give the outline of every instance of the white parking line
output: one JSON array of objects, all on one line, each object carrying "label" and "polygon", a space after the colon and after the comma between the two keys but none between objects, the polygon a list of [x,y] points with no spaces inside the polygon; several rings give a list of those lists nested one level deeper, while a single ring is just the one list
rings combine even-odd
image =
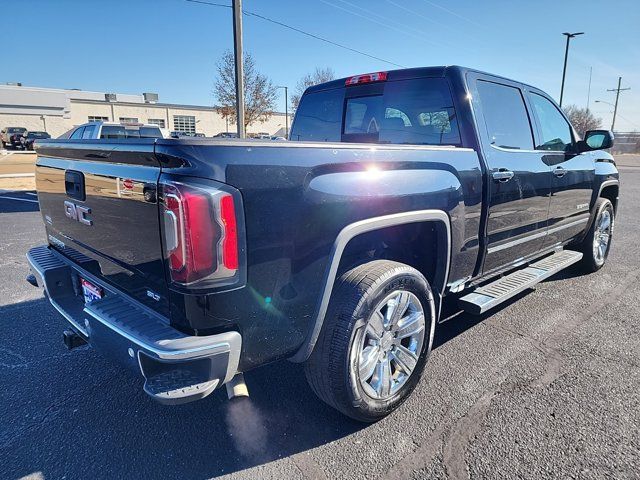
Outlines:
[{"label": "white parking line", "polygon": [[0,178],[16,178],[31,177],[35,177],[35,173],[14,173],[12,174],[0,174]]},{"label": "white parking line", "polygon": [[5,196],[0,195],[0,199],[8,199],[13,200],[26,202],[33,203],[38,203],[38,201],[29,199],[20,198]]}]

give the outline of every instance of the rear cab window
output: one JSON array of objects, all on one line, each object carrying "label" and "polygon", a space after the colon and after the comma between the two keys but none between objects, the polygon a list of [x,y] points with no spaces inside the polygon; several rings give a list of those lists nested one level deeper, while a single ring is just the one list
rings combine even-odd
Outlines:
[{"label": "rear cab window", "polygon": [[103,125],[100,138],[105,139],[117,139],[140,138],[162,138],[161,130],[157,127],[145,127],[121,125]]},{"label": "rear cab window", "polygon": [[159,128],[157,127],[140,127],[139,132],[140,139],[141,138],[162,138],[162,134]]},{"label": "rear cab window", "polygon": [[447,81],[442,78],[420,78],[414,79],[380,82],[321,91],[305,94],[298,108],[291,135],[292,140],[306,141],[428,145],[460,145],[461,141],[451,92]]}]

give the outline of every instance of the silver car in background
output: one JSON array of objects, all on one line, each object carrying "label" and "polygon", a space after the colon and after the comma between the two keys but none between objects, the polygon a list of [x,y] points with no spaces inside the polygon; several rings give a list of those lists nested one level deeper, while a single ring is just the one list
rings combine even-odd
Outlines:
[{"label": "silver car in background", "polygon": [[138,138],[163,138],[162,130],[156,125],[150,124],[124,124],[113,122],[106,122],[101,121],[97,122],[89,122],[73,128],[58,138],[79,139],[115,139]]}]

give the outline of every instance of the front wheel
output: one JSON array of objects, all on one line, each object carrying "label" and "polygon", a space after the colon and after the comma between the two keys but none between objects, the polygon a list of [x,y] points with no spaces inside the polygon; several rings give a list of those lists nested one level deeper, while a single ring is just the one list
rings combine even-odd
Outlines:
[{"label": "front wheel", "polygon": [[305,367],[305,374],[311,387],[320,399],[350,417],[363,422],[371,422],[381,419],[399,407],[411,393],[419,381],[432,345],[435,321],[435,308],[431,288],[422,274],[410,266],[391,261],[377,260],[359,266],[345,273],[335,285],[330,304],[318,341]]},{"label": "front wheel", "polygon": [[615,212],[611,201],[605,198],[599,198],[596,203],[594,209],[594,219],[585,237],[582,241],[579,249],[583,254],[581,265],[584,271],[588,273],[594,272],[603,267],[609,254],[614,227]]}]

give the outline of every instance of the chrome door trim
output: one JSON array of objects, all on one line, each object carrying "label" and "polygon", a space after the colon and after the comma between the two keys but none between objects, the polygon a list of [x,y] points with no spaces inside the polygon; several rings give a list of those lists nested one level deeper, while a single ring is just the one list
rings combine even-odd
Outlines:
[{"label": "chrome door trim", "polygon": [[587,218],[580,219],[564,225],[554,227],[544,231],[545,232],[538,232],[525,237],[520,238],[509,242],[488,248],[487,251],[488,253],[492,253],[516,246],[536,239],[541,238],[549,234],[553,233],[585,223],[589,222],[589,217],[585,217]]}]

